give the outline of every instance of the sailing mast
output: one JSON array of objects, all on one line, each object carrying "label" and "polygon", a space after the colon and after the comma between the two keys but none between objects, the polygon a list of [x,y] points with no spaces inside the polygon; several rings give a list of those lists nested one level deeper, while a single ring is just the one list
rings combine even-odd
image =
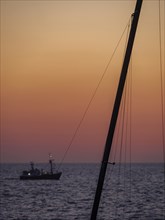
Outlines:
[{"label": "sailing mast", "polygon": [[91,220],[96,220],[101,195],[105,177],[108,162],[112,144],[115,129],[117,121],[119,110],[123,92],[126,79],[127,73],[128,68],[132,50],[136,32],[137,27],[140,13],[143,0],[137,0],[135,9],[133,14],[133,18],[130,32],[127,47],[125,54],[125,56],[122,68],[119,82],[116,96],[115,100],[111,119],[108,133],[104,151],[99,177],[94,201],[93,206],[91,217]]}]

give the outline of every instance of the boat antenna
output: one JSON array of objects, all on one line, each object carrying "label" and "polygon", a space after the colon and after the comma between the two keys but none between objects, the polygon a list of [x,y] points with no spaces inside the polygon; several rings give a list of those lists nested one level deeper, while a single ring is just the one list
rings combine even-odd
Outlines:
[{"label": "boat antenna", "polygon": [[50,173],[53,174],[53,168],[52,161],[53,161],[52,157],[53,157],[51,153],[49,153],[49,157],[50,169]]},{"label": "boat antenna", "polygon": [[31,168],[31,170],[34,170],[34,163],[32,162],[30,162]]},{"label": "boat antenna", "polygon": [[143,0],[137,0],[134,12],[132,15],[133,18],[131,26],[127,47],[125,54],[125,58],[124,59],[119,82],[116,96],[115,100],[111,119],[109,127],[109,129],[106,142],[102,161],[100,171],[97,187],[91,215],[91,220],[96,220],[101,195],[105,177],[107,167],[110,153],[114,134],[115,129],[117,121],[119,110],[123,92],[127,74],[127,72],[132,51],[134,41],[137,27],[140,13]]}]

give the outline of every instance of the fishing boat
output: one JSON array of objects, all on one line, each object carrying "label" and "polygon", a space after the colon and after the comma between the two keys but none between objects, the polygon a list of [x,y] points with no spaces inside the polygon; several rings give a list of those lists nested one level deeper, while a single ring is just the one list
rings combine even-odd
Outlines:
[{"label": "fishing boat", "polygon": [[46,171],[42,169],[40,170],[36,168],[34,168],[34,163],[32,162],[30,163],[31,167],[31,169],[30,170],[26,170],[22,172],[22,175],[20,175],[20,180],[59,180],[61,176],[62,172],[53,172],[53,159],[50,158],[49,161],[50,167],[50,171]]}]

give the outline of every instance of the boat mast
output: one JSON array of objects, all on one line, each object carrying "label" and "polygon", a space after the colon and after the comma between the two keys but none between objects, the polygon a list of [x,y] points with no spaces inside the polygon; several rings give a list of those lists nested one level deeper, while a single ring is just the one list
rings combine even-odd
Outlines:
[{"label": "boat mast", "polygon": [[125,56],[122,68],[119,82],[116,96],[115,100],[111,119],[108,133],[106,142],[102,161],[100,171],[97,187],[91,215],[91,220],[96,220],[101,195],[105,176],[111,148],[115,129],[117,121],[119,110],[123,92],[126,79],[127,72],[134,41],[135,36],[139,18],[140,13],[143,0],[137,0],[135,10],[133,14],[133,18],[130,32],[127,47],[125,54]]},{"label": "boat mast", "polygon": [[49,157],[50,169],[50,173],[53,174],[53,167],[52,163],[53,159],[52,160],[52,155],[53,154],[49,153]]},{"label": "boat mast", "polygon": [[53,168],[52,163],[52,159],[49,160],[50,166],[50,173],[53,174]]}]

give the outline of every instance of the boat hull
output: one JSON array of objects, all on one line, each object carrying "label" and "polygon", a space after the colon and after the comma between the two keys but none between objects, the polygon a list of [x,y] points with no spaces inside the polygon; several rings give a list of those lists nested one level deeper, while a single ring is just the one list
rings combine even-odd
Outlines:
[{"label": "boat hull", "polygon": [[59,173],[49,174],[35,175],[22,175],[20,176],[20,180],[59,180],[61,176],[62,172],[57,172]]}]

